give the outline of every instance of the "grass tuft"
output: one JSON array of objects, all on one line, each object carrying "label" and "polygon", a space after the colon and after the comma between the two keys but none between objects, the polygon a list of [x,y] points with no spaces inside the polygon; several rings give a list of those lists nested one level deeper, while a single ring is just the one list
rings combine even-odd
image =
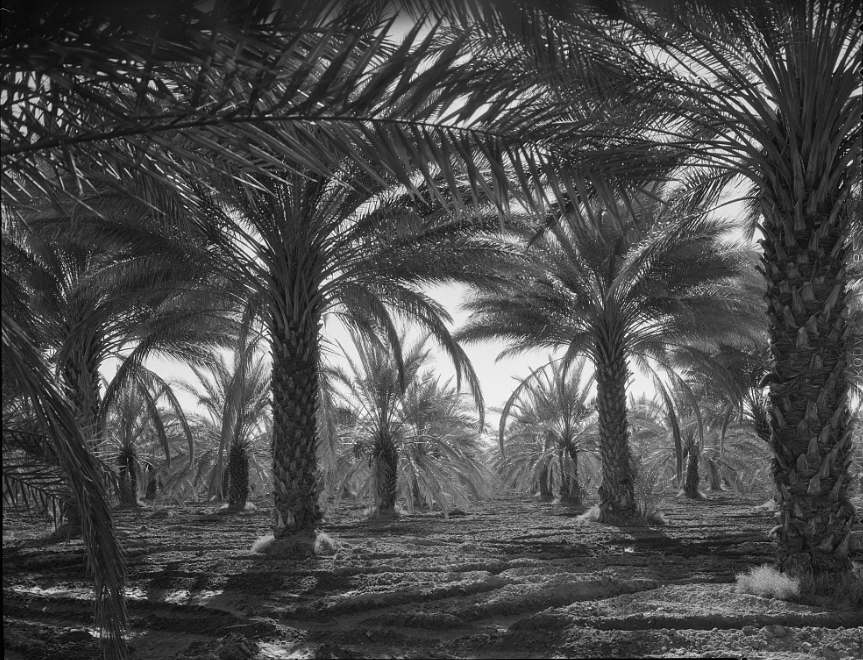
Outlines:
[{"label": "grass tuft", "polygon": [[315,554],[319,556],[332,556],[336,553],[338,545],[336,541],[332,537],[325,533],[319,532],[315,540],[314,547]]},{"label": "grass tuft", "polygon": [[274,544],[274,536],[271,534],[256,539],[251,548],[251,552],[262,554],[266,554],[267,550]]},{"label": "grass tuft", "polygon": [[302,559],[314,556],[333,556],[339,544],[326,533],[320,532],[314,537],[304,536],[288,536],[281,539],[277,542],[271,534],[259,538],[252,544],[251,552],[277,558],[285,558]]},{"label": "grass tuft", "polygon": [[638,515],[626,517],[606,515],[604,518],[598,504],[593,506],[583,513],[576,517],[576,520],[584,522],[595,522],[620,526],[632,526],[636,527],[651,526],[664,526],[667,522],[660,511],[656,510],[643,511],[640,506]]},{"label": "grass tuft", "polygon": [[800,585],[799,580],[788,576],[768,565],[763,565],[752,569],[747,573],[737,575],[735,590],[739,593],[746,593],[764,597],[769,597],[784,600],[792,600],[797,599],[800,593]]}]

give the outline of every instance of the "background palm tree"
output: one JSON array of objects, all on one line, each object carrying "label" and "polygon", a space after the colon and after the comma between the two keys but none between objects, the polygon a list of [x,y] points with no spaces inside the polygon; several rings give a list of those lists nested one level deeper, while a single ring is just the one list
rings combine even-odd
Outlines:
[{"label": "background palm tree", "polygon": [[[596,429],[594,416],[595,402],[587,399],[592,387],[592,377],[583,382],[586,360],[582,358],[572,363],[550,359],[549,363],[521,381],[505,403],[500,418],[499,441],[502,455],[506,445],[510,454],[498,463],[502,477],[517,488],[526,486],[532,491],[548,489],[562,502],[580,504],[586,491],[579,477],[579,454],[585,455],[595,447]],[[509,431],[506,426],[511,416],[513,423]]]},{"label": "background palm tree", "polygon": [[197,427],[208,448],[197,465],[190,461],[189,468],[200,475],[204,464],[210,469],[204,480],[208,497],[227,498],[230,512],[242,510],[249,496],[249,461],[258,443],[267,438],[265,421],[270,409],[270,394],[269,361],[260,351],[263,335],[249,326],[248,320],[241,325],[230,360],[221,355],[211,365],[190,365],[199,385],[184,380],[179,386],[196,397],[196,403],[205,413],[194,415]]},{"label": "background palm tree", "polygon": [[121,505],[138,506],[139,485],[147,479],[147,466],[155,466],[155,450],[160,448],[168,468],[171,463],[171,439],[166,428],[170,414],[172,419],[177,421],[187,442],[189,456],[194,455],[194,437],[183,410],[170,385],[155,373],[140,366],[118,392],[111,405],[106,407],[101,414],[105,429],[105,441],[107,448],[102,453],[115,454],[115,461],[119,471],[119,495]]},{"label": "background palm tree", "polygon": [[[70,401],[55,384],[53,376],[42,355],[35,349],[33,340],[7,312],[4,305],[2,324],[3,377],[10,389],[19,392],[28,403],[28,409],[41,433],[37,437],[46,454],[53,456],[66,478],[82,517],[82,535],[89,564],[93,569],[97,624],[107,640],[104,650],[106,657],[125,657],[125,645],[123,637],[127,624],[124,594],[125,561],[113,527],[113,522],[101,472],[87,446]],[[4,450],[14,433],[8,433],[7,419],[4,414],[3,425]],[[6,279],[4,275],[3,299],[6,300]]]},{"label": "background palm tree", "polygon": [[[634,480],[626,410],[626,395],[630,358],[652,359],[668,365],[668,348],[688,342],[709,342],[706,329],[716,338],[740,332],[741,319],[753,315],[752,303],[735,286],[746,262],[738,245],[723,239],[724,225],[699,213],[685,213],[679,199],[665,202],[635,198],[637,203],[625,209],[617,207],[613,215],[598,202],[575,213],[563,214],[546,228],[522,227],[513,233],[532,258],[532,270],[510,271],[510,283],[476,295],[465,306],[473,315],[457,336],[464,341],[503,339],[511,345],[505,352],[513,353],[535,347],[565,348],[569,358],[586,353],[595,366],[598,418],[603,477],[600,489],[600,520],[608,520],[635,515]],[[606,206],[617,206],[618,202],[607,200]]]},{"label": "background palm tree", "polygon": [[341,385],[343,401],[346,453],[353,457],[343,468],[337,482],[335,502],[337,507],[346,488],[354,488],[358,496],[368,495],[374,516],[388,516],[396,513],[396,503],[402,498],[408,510],[437,507],[446,514],[453,506],[468,510],[471,499],[485,494],[489,474],[479,454],[479,426],[476,416],[467,408],[462,394],[427,370],[430,354],[423,341],[408,347],[403,353],[401,366],[392,351],[378,344],[355,338],[358,360],[346,355],[347,369],[330,367],[333,379]]}]

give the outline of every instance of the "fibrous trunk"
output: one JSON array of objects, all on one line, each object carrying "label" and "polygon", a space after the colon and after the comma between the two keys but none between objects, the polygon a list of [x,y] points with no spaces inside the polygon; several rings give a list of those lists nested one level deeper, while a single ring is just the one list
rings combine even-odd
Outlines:
[{"label": "fibrous trunk", "polygon": [[273,461],[273,493],[274,499],[272,529],[276,542],[313,543],[317,525],[321,515],[318,503],[317,472],[317,429],[316,425],[319,383],[318,362],[319,358],[317,318],[298,323],[277,309],[272,315],[272,342],[273,434],[272,439]]},{"label": "fibrous trunk", "polygon": [[685,475],[684,488],[684,493],[686,497],[694,499],[701,497],[698,487],[700,479],[699,470],[699,464],[700,452],[698,446],[693,443],[689,448],[687,454]]},{"label": "fibrous trunk", "polygon": [[542,500],[548,500],[553,499],[554,495],[552,485],[552,481],[549,467],[546,463],[542,468],[539,475],[539,495]]},{"label": "fibrous trunk", "polygon": [[137,475],[135,469],[136,456],[133,450],[123,450],[118,457],[119,469],[120,495],[120,505],[138,507],[137,494]]},{"label": "fibrous trunk", "polygon": [[[582,491],[578,479],[578,455],[577,448],[571,443],[566,443],[565,447],[561,447],[558,458],[560,464],[561,482],[559,496],[560,501],[572,504],[580,504],[582,499]],[[568,456],[569,461],[565,460]]]},{"label": "fibrous trunk", "polygon": [[846,341],[849,331],[846,321],[846,249],[842,225],[845,212],[833,213],[833,203],[823,204],[807,217],[800,209],[788,208],[783,215],[781,203],[764,198],[764,269],[766,278],[770,344],[774,367],[770,387],[770,444],[774,454],[773,471],[779,505],[776,516],[777,560],[780,569],[797,575],[842,573],[850,570],[849,545],[856,514],[848,499],[852,442],[846,388]]},{"label": "fibrous trunk", "polygon": [[226,472],[229,474],[228,499],[230,510],[240,510],[244,508],[247,502],[249,493],[249,460],[246,448],[242,443],[234,443],[231,448]]},{"label": "fibrous trunk", "polygon": [[[100,414],[99,367],[99,352],[95,342],[81,342],[81,346],[76,346],[69,350],[69,356],[62,366],[62,376],[74,408],[76,419],[91,452],[95,455],[101,440],[101,431],[99,423]],[[71,533],[77,533],[82,523],[82,517],[76,503],[70,500],[66,504],[65,518]]]},{"label": "fibrous trunk", "polygon": [[371,459],[372,463],[371,467],[375,472],[374,482],[376,487],[375,500],[378,515],[392,515],[395,511],[395,506],[397,498],[398,452],[391,438],[385,434],[380,434],[375,441]]},{"label": "fibrous trunk", "polygon": [[602,482],[599,488],[599,521],[613,521],[620,518],[631,518],[637,515],[634,487],[634,469],[629,445],[626,403],[626,389],[628,371],[621,341],[614,341],[616,333],[609,331],[606,341],[598,342],[596,347],[597,357],[596,371],[597,389],[597,405],[599,421],[600,451],[602,463]]}]

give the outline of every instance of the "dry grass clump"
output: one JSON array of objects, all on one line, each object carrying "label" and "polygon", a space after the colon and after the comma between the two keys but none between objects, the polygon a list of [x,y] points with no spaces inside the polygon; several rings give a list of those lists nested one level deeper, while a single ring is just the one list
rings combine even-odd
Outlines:
[{"label": "dry grass clump", "polygon": [[784,600],[792,600],[798,598],[800,591],[800,585],[799,580],[788,576],[774,568],[767,565],[763,565],[752,569],[747,573],[737,575],[735,591],[739,593],[746,593],[764,597],[769,597]]},{"label": "dry grass clump", "polygon": [[317,556],[330,556],[335,555],[338,545],[336,541],[332,537],[325,533],[319,532],[316,537],[314,545],[314,551]]},{"label": "dry grass clump", "polygon": [[620,526],[632,526],[636,527],[651,526],[662,526],[667,523],[661,513],[657,510],[647,510],[647,513],[640,505],[637,515],[628,517],[620,516],[614,516],[607,514],[603,515],[598,505],[594,505],[583,513],[576,517],[576,520],[584,522],[596,522]]},{"label": "dry grass clump", "polygon": [[251,552],[277,558],[306,558],[312,556],[333,556],[336,552],[338,543],[326,533],[320,532],[313,537],[309,536],[291,536],[275,541],[272,534],[258,538],[251,547]]}]

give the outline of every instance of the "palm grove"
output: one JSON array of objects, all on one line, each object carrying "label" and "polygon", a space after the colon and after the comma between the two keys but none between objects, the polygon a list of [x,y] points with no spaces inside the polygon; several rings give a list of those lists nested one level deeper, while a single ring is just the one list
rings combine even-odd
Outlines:
[{"label": "palm grove", "polygon": [[[850,572],[849,544],[856,513],[848,500],[853,426],[848,403],[859,382],[849,358],[859,332],[859,272],[852,260],[853,211],[860,199],[859,5],[849,1],[768,0],[715,3],[611,2],[602,10],[578,2],[549,15],[524,3],[487,0],[469,4],[404,2],[402,20],[384,3],[174,3],[154,8],[105,8],[96,4],[4,2],[2,47],[4,491],[9,498],[27,492],[21,476],[33,461],[49,464],[69,493],[95,572],[100,621],[113,641],[107,651],[123,653],[122,559],[112,525],[100,435],[123,391],[146,380],[143,360],[157,351],[215,365],[214,351],[235,344],[238,333],[263,332],[271,352],[273,547],[312,546],[319,517],[322,447],[334,437],[322,355],[324,319],[338,316],[381,365],[386,347],[399,394],[415,374],[403,351],[400,324],[417,326],[446,350],[483,414],[479,385],[443,307],[426,294],[429,285],[457,281],[472,289],[473,320],[459,333],[464,340],[503,339],[514,352],[529,346],[561,349],[564,366],[584,356],[594,364],[601,478],[599,521],[638,515],[631,444],[636,412],[627,402],[627,381],[636,368],[654,377],[680,466],[684,412],[694,416],[705,433],[692,364],[726,385],[731,379],[718,356],[760,345],[766,353],[755,389],[768,388],[760,433],[770,448],[778,509],[775,529],[778,568],[796,575]],[[181,412],[153,423],[167,456],[166,426],[184,431],[193,461],[189,422]],[[710,213],[735,194],[743,200],[735,233]],[[392,482],[398,466],[390,445],[379,448],[380,483]],[[115,383],[99,388],[98,367],[109,355],[123,361]],[[755,258],[734,242],[756,232],[761,254]],[[742,412],[744,386],[721,389]],[[148,410],[167,392],[150,379]],[[460,413],[448,428],[465,428]]]}]

